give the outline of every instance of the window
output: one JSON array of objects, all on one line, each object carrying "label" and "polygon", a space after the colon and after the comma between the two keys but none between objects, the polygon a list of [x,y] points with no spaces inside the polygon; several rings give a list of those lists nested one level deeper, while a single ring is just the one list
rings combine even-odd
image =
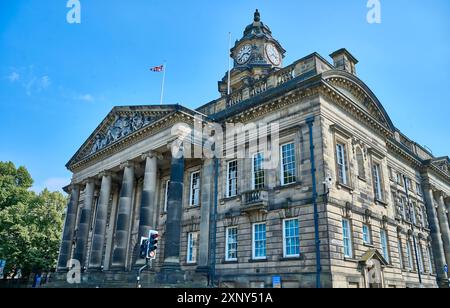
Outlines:
[{"label": "window", "polygon": [[398,238],[398,250],[399,256],[400,268],[404,268],[403,254],[402,243],[400,238]]},{"label": "window", "polygon": [[294,143],[289,143],[291,144],[286,144],[281,146],[281,156],[282,160],[281,171],[281,184],[286,185],[291,184],[296,182],[296,165],[295,148]]},{"label": "window", "polygon": [[338,143],[337,145],[336,143],[336,155],[337,159],[338,173],[339,183],[346,185],[348,185],[347,172],[347,167],[346,154],[345,145],[343,144]]},{"label": "window", "polygon": [[365,179],[366,175],[365,177],[364,157],[362,151],[359,147],[356,150],[356,156],[358,168],[358,175],[361,179]]},{"label": "window", "polygon": [[237,261],[237,249],[238,245],[237,238],[238,231],[237,227],[230,227],[226,229],[226,245],[225,260],[228,261]]},{"label": "window", "polygon": [[399,197],[399,203],[401,210],[401,212],[403,219],[406,219],[407,215],[406,214],[405,202],[403,197]]},{"label": "window", "polygon": [[431,250],[429,246],[427,246],[426,250],[428,262],[429,272],[431,274],[433,274],[433,270],[432,257]]},{"label": "window", "polygon": [[378,200],[383,200],[382,188],[381,177],[380,165],[378,164],[374,164],[373,167],[373,174],[374,184],[375,198]]},{"label": "window", "polygon": [[233,197],[237,195],[237,171],[238,173],[237,166],[237,160],[232,161],[228,162],[227,167],[227,197]]},{"label": "window", "polygon": [[423,255],[422,248],[420,242],[418,243],[416,243],[417,256],[419,269],[420,273],[423,273],[424,271]]},{"label": "window", "polygon": [[370,228],[369,226],[364,224],[362,227],[363,237],[363,243],[366,244],[371,244],[371,235]]},{"label": "window", "polygon": [[196,171],[198,172],[194,172],[191,174],[190,193],[190,204],[189,204],[191,207],[200,205],[199,204],[200,194],[200,172]]},{"label": "window", "polygon": [[251,187],[255,190],[262,189],[265,187],[265,173],[263,167],[264,156],[263,153],[258,153],[253,156],[253,187]]},{"label": "window", "polygon": [[344,219],[343,218],[342,223],[343,240],[344,250],[344,256],[350,258],[352,258],[353,257],[352,252],[352,246],[351,229],[349,221],[350,220]]},{"label": "window", "polygon": [[387,234],[386,230],[383,230],[383,228],[380,232],[381,249],[382,249],[383,256],[388,263],[390,263],[389,259],[388,242]]},{"label": "window", "polygon": [[284,257],[296,257],[300,256],[299,232],[299,223],[298,219],[290,219],[284,221],[283,231],[284,247]]},{"label": "window", "polygon": [[402,185],[403,187],[403,183],[402,176],[401,174],[397,172],[396,176],[397,182],[398,185]]},{"label": "window", "polygon": [[197,245],[198,233],[196,232],[190,232],[192,233],[188,233],[187,250],[187,263],[196,263],[197,259]]},{"label": "window", "polygon": [[416,191],[419,196],[422,196],[422,192],[421,185],[418,183],[416,183]]},{"label": "window", "polygon": [[165,214],[167,212],[168,204],[168,193],[170,181],[171,180],[167,180],[166,183],[165,187],[164,204],[164,210]]},{"label": "window", "polygon": [[407,269],[412,270],[414,269],[413,262],[413,258],[412,253],[411,244],[409,240],[407,240],[406,245],[406,251],[407,265]]},{"label": "window", "polygon": [[264,223],[260,223],[258,224],[254,224],[253,227],[253,259],[265,259],[266,257],[266,224]]},{"label": "window", "polygon": [[411,203],[411,208],[412,222],[415,224],[417,224],[416,209],[415,203]]}]

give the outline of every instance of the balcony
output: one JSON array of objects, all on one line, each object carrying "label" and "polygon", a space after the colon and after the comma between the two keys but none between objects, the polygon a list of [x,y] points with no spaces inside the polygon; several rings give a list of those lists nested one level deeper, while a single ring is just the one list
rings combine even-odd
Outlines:
[{"label": "balcony", "polygon": [[264,189],[257,189],[259,190],[254,190],[246,192],[243,193],[242,205],[242,209],[240,209],[244,212],[261,211],[267,212],[268,208],[269,200],[268,195],[268,191]]}]

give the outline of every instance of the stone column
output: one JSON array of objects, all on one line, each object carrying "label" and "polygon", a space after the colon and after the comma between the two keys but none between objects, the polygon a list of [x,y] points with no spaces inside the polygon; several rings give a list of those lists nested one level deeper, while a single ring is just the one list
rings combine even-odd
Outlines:
[{"label": "stone column", "polygon": [[167,215],[166,224],[166,231],[163,239],[164,243],[164,269],[179,269],[180,265],[180,247],[181,225],[181,221],[183,202],[183,192],[184,184],[183,180],[184,176],[184,157],[176,158],[178,157],[172,157],[171,166],[171,175],[168,193]]},{"label": "stone column", "polygon": [[444,201],[446,205],[447,215],[449,226],[450,224],[450,197],[447,197]]},{"label": "stone column", "polygon": [[67,209],[65,220],[63,235],[60,250],[58,262],[58,269],[67,269],[67,263],[71,258],[73,243],[73,238],[76,221],[77,217],[78,205],[79,201],[80,189],[79,185],[75,184],[71,186],[71,193],[70,200],[68,204]]},{"label": "stone column", "polygon": [[78,260],[83,268],[86,263],[86,256],[90,225],[91,219],[93,199],[94,200],[95,183],[93,179],[88,179],[86,183],[86,187],[84,193],[84,201],[83,206],[81,210],[81,214],[79,223],[78,227],[77,240],[76,247],[74,255],[74,259]]},{"label": "stone column", "polygon": [[447,275],[444,270],[444,267],[446,263],[445,258],[445,254],[443,248],[443,242],[441,236],[441,232],[438,218],[434,202],[434,199],[432,189],[429,185],[424,185],[424,195],[426,203],[426,209],[429,222],[429,228],[431,233],[432,243],[432,248],[434,257],[434,261],[436,269],[437,280],[439,287],[448,287]]},{"label": "stone column", "polygon": [[130,228],[132,208],[133,191],[135,180],[135,174],[134,163],[128,162],[121,166],[124,170],[123,178],[119,202],[114,243],[114,248],[112,260],[112,267],[120,267],[125,268],[130,235]]},{"label": "stone column", "polygon": [[201,210],[200,233],[199,246],[198,271],[204,271],[208,270],[209,260],[209,250],[210,242],[209,244],[210,234],[210,216],[213,209],[214,203],[213,195],[214,187],[214,159],[208,159],[204,161],[204,162],[201,180]]},{"label": "stone column", "polygon": [[92,242],[92,250],[91,250],[89,266],[91,268],[101,268],[102,262],[103,250],[105,241],[108,207],[109,203],[111,194],[112,177],[110,173],[106,172],[100,175],[102,178],[101,184],[100,195],[98,204],[94,230]]},{"label": "stone column", "polygon": [[438,215],[440,226],[443,243],[444,250],[446,259],[446,264],[450,266],[450,234],[449,225],[447,219],[447,215],[445,207],[443,192],[438,192],[436,196],[438,205],[437,208]]},{"label": "stone column", "polygon": [[142,192],[140,214],[139,230],[139,234],[138,241],[142,237],[147,237],[150,230],[155,227],[154,224],[154,218],[156,207],[155,198],[156,194],[157,178],[157,155],[154,153],[143,154],[143,158],[145,159],[145,172]]}]

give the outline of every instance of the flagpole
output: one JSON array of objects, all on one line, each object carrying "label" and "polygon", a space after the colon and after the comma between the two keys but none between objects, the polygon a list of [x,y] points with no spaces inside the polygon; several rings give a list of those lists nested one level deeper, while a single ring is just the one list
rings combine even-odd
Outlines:
[{"label": "flagpole", "polygon": [[230,95],[231,93],[231,58],[229,54],[229,52],[231,49],[231,32],[229,32],[229,40],[228,57],[228,75],[227,90],[227,94]]},{"label": "flagpole", "polygon": [[167,64],[166,66],[166,62],[165,60],[163,67],[163,76],[162,80],[161,91],[160,104],[163,105],[164,90],[165,82],[166,68]]}]

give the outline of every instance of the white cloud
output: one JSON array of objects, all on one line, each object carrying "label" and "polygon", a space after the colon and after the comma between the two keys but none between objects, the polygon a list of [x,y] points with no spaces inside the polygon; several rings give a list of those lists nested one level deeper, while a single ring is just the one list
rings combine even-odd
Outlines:
[{"label": "white cloud", "polygon": [[63,178],[53,177],[55,178],[50,178],[46,180],[42,183],[40,183],[32,187],[31,190],[37,193],[38,193],[42,192],[46,187],[50,192],[56,191],[63,192],[62,188],[70,184],[71,180],[68,178]]},{"label": "white cloud", "polygon": [[82,94],[84,95],[80,95],[79,94],[78,99],[86,102],[93,102],[95,100],[93,95],[89,94]]},{"label": "white cloud", "polygon": [[13,83],[16,81],[18,81],[20,78],[21,77],[20,74],[15,71],[13,72],[7,77],[10,82]]},{"label": "white cloud", "polygon": [[51,85],[51,81],[48,75],[44,75],[46,76],[41,77],[39,86],[41,90],[42,89],[46,89]]}]

